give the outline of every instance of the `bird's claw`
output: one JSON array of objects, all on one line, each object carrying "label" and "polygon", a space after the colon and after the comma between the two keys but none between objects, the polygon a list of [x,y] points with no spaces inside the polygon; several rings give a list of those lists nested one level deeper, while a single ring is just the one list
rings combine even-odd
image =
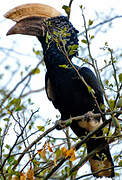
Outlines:
[{"label": "bird's claw", "polygon": [[88,112],[83,116],[85,116],[84,120],[86,120],[88,122],[92,120],[94,120],[93,113],[94,112],[90,111]]},{"label": "bird's claw", "polygon": [[62,123],[62,121],[61,120],[57,120],[55,123],[56,127],[57,130],[61,130],[67,127],[66,126],[66,125]]}]

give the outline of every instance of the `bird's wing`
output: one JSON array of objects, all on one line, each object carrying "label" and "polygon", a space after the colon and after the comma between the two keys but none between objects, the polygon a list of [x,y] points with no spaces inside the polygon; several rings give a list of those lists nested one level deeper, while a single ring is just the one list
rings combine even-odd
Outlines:
[{"label": "bird's wing", "polygon": [[45,80],[45,87],[47,96],[50,101],[54,101],[55,99],[54,90],[51,82],[47,72],[46,71]]},{"label": "bird's wing", "polygon": [[95,94],[96,97],[99,104],[101,103],[101,104],[105,103],[103,101],[103,94],[102,89],[98,80],[94,74],[90,69],[86,67],[83,67],[79,69],[79,72],[80,74],[84,79],[88,86],[89,86],[94,90]]}]

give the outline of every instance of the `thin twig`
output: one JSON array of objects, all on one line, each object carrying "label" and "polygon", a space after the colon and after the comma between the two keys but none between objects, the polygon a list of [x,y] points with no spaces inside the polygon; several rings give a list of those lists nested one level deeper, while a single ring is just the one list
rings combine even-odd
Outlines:
[{"label": "thin twig", "polygon": [[[31,74],[32,76],[32,71],[30,71],[23,79],[16,84],[16,85],[10,92],[3,100],[1,103],[1,108],[2,106],[8,98],[9,97],[10,97],[13,92],[18,88],[21,83],[22,85],[22,81],[23,83]],[[40,61],[39,62],[34,69],[35,69],[41,64],[42,60]]]},{"label": "thin twig", "polygon": [[15,170],[17,166],[20,162],[25,154],[25,152],[26,154],[29,149],[30,149],[36,144],[44,137],[49,133],[55,129],[57,125],[54,125],[54,126],[50,128],[42,134],[35,140],[25,149],[24,150],[17,160],[17,162],[12,169]]},{"label": "thin twig", "polygon": [[[94,26],[88,27],[87,31],[88,30],[89,31],[97,28],[98,27],[110,22],[116,19],[121,18],[122,18],[122,15],[118,15],[116,16],[115,16],[109,19],[103,21],[99,23]],[[83,35],[85,32],[84,30],[83,32],[79,33],[79,36]]]},{"label": "thin twig", "polygon": [[30,117],[26,124],[23,128],[20,134],[18,135],[14,144],[9,151],[8,155],[3,162],[1,166],[0,170],[2,170],[6,162],[9,158],[10,157],[12,152],[16,145],[19,139],[22,135],[25,129],[33,116],[38,110],[34,112],[33,112]]}]

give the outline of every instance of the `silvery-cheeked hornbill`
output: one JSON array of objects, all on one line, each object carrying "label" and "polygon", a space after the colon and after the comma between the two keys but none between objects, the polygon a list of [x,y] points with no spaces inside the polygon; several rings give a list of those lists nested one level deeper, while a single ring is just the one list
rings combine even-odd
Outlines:
[{"label": "silvery-cheeked hornbill", "polygon": [[[103,94],[101,88],[97,79],[94,74],[89,68],[85,67],[81,68],[71,63],[72,58],[77,55],[78,40],[77,36],[78,32],[69,21],[68,19],[55,9],[47,5],[41,4],[27,4],[14,8],[5,14],[5,17],[11,19],[17,23],[8,31],[7,35],[16,34],[20,34],[36,36],[41,43],[43,48],[44,60],[46,65],[47,71],[45,81],[46,92],[48,97],[52,102],[55,108],[59,110],[61,114],[61,119],[64,120],[77,116],[82,115],[92,110],[94,113],[98,113],[99,109],[93,97],[85,84],[79,77],[77,72],[77,70],[84,80],[94,91],[96,99],[99,105],[103,104]],[[92,173],[108,167],[108,170],[99,172],[95,174],[96,177],[100,177],[104,176],[109,177],[114,177],[114,166],[108,146],[105,138],[91,138],[86,142],[87,148],[87,152],[89,153],[96,148],[99,144],[106,144],[103,149],[98,152],[92,157],[90,158],[90,162]],[[85,123],[73,121],[71,124],[71,128],[78,137],[85,136],[86,132],[96,129],[102,122],[101,118],[99,118],[90,123],[88,121]],[[103,136],[102,130],[95,136]]]}]

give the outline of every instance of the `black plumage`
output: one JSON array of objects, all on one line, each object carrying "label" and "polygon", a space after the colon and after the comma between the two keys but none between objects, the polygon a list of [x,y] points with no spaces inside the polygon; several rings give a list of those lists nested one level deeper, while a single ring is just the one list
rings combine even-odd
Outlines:
[{"label": "black plumage", "polygon": [[[99,112],[99,108],[98,108],[94,99],[88,89],[88,88],[80,78],[77,73],[68,60],[69,58],[71,62],[72,57],[76,55],[77,51],[72,55],[68,55],[68,59],[64,53],[64,48],[62,47],[63,50],[60,49],[63,40],[66,40],[65,47],[68,50],[69,45],[78,44],[77,32],[71,24],[66,17],[62,16],[47,20],[49,24],[49,21],[51,25],[47,28],[51,34],[52,38],[46,44],[46,36],[42,37],[38,37],[38,38],[42,45],[43,49],[44,56],[44,60],[46,65],[47,71],[45,80],[47,96],[52,102],[55,108],[59,110],[61,114],[61,120],[65,120],[76,116],[82,115],[90,111],[97,113]],[[103,95],[102,90],[98,81],[93,72],[89,68],[85,67],[81,68],[73,64],[88,85],[94,90],[96,99],[99,105],[104,104],[103,99]],[[93,160],[98,160],[101,164],[106,155],[108,160],[113,167],[113,164],[108,145],[96,155],[92,157],[93,161],[90,166],[94,172],[94,168],[92,165],[96,162]],[[71,123],[71,127],[75,134],[79,137],[86,135],[86,131],[88,134],[88,128],[84,128],[75,121]],[[89,154],[94,149],[100,144],[106,142],[104,137],[100,139],[90,139],[87,143],[87,150]],[[57,41],[54,40],[55,38],[53,34],[54,31],[58,32],[58,38],[60,40],[59,33],[65,27],[65,23],[68,31],[67,33],[71,34],[62,38],[62,41],[58,41],[60,45],[57,45]],[[103,134],[102,129],[96,136],[102,136]],[[111,174],[108,173],[107,176],[113,176],[114,174],[113,169]],[[100,117],[96,120],[100,123]],[[97,173],[96,175],[98,178],[99,176]],[[103,159],[103,154],[105,155]]]},{"label": "black plumage", "polygon": [[[103,95],[102,90],[98,81],[94,74],[89,68],[85,67],[81,68],[71,63],[73,57],[78,54],[77,46],[78,48],[78,40],[77,36],[78,32],[69,21],[67,18],[68,17],[60,16],[49,18],[39,17],[39,13],[36,17],[35,14],[35,6],[41,7],[41,5],[35,5],[33,9],[32,3],[24,14],[23,19],[21,14],[22,12],[21,10],[24,5],[17,9],[16,8],[11,11],[7,13],[6,17],[14,20],[18,23],[8,31],[8,35],[13,34],[21,34],[32,35],[37,36],[38,40],[41,42],[43,50],[44,58],[47,70],[45,81],[46,92],[49,100],[51,100],[55,108],[59,110],[61,114],[61,119],[64,120],[77,116],[82,115],[92,110],[94,113],[98,113],[99,109],[94,98],[88,88],[85,84],[80,78],[78,74],[84,79],[88,86],[92,88],[97,101],[99,105],[104,104],[103,99]],[[109,149],[107,142],[104,137],[99,139],[91,138],[86,142],[88,154],[98,146],[103,143],[105,146],[102,150],[96,153],[90,160],[91,168],[93,172],[106,168],[111,168],[108,172],[108,170],[100,172],[95,174],[95,176],[100,177],[105,176],[110,177],[114,177],[114,168],[112,168],[114,166]],[[79,137],[85,136],[91,130],[87,122],[87,126],[80,122],[72,121],[71,127],[75,134]],[[95,122],[97,127],[102,123],[101,118],[98,118],[93,121]],[[30,15],[30,6],[34,12],[34,17],[32,13],[32,15],[28,16],[27,11]],[[95,136],[103,136],[102,129]],[[18,11],[21,16],[16,17],[16,11]],[[96,128],[94,123],[93,129]],[[48,8],[43,5],[42,7]],[[72,50],[73,45],[75,48]]]}]

